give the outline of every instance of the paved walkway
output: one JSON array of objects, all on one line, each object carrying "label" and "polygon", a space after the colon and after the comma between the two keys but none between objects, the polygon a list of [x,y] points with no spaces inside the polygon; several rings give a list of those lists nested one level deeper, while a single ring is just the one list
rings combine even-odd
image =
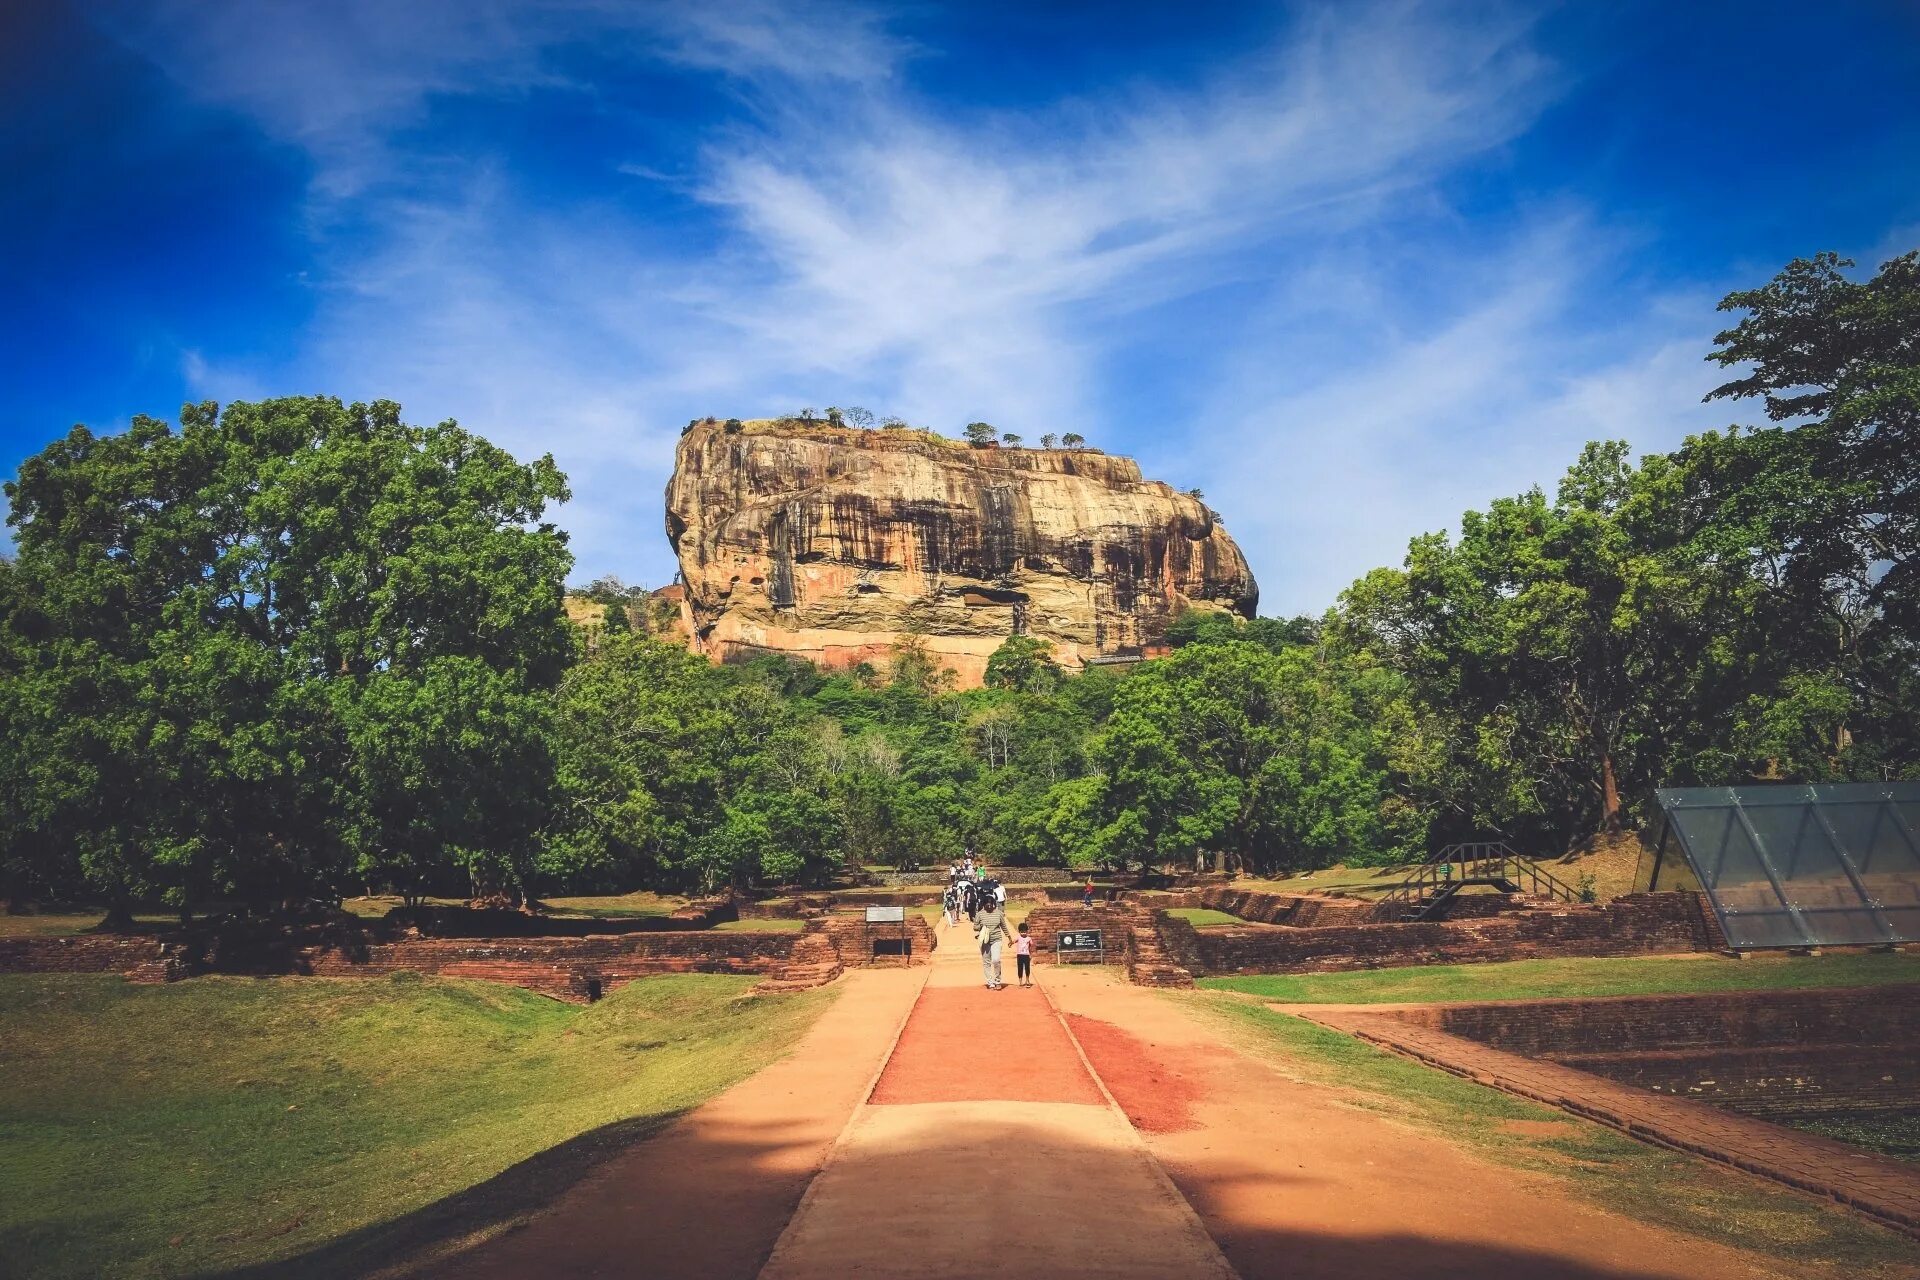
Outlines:
[{"label": "paved walkway", "polygon": [[920,990],[925,969],[863,969],[841,978],[836,1000],[788,1055],[691,1112],[654,1138],[634,1145],[564,1192],[526,1226],[458,1254],[427,1274],[447,1280],[583,1280],[588,1277],[672,1276],[675,1280],[749,1280],[767,1256],[852,1110],[859,1104]]},{"label": "paved walkway", "polygon": [[1565,1066],[1502,1051],[1468,1039],[1411,1023],[1378,1006],[1311,1006],[1275,1004],[1276,1011],[1305,1017],[1479,1082],[1580,1115],[1641,1138],[1706,1157],[1808,1191],[1833,1198],[1912,1236],[1920,1237],[1920,1167],[1863,1152],[1856,1147],[1718,1109],[1696,1101],[1645,1091]]},{"label": "paved walkway", "polygon": [[1221,1278],[1235,1275],[1197,1217],[1085,1064],[1084,1056],[1041,989],[984,991],[976,949],[964,928],[944,930],[931,974],[870,1099],[859,1107],[761,1273],[762,1280],[823,1280],[851,1276],[913,1276],[927,1280],[993,1275],[998,1280],[1057,1280],[1062,1276]]}]

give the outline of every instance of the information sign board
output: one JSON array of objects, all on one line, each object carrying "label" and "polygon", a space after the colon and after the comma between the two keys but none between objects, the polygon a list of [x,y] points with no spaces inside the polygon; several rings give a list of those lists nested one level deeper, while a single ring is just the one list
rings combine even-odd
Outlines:
[{"label": "information sign board", "polygon": [[1104,952],[1102,932],[1098,928],[1058,932],[1056,939],[1056,955],[1063,962],[1077,956],[1089,956],[1099,960]]},{"label": "information sign board", "polygon": [[904,923],[905,911],[904,906],[866,906],[865,911],[865,919],[867,923]]}]

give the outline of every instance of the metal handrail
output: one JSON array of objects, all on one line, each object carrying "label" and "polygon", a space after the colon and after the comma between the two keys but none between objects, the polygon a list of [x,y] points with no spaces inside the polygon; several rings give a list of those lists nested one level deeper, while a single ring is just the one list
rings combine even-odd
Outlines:
[{"label": "metal handrail", "polygon": [[1503,842],[1465,842],[1447,846],[1435,857],[1415,866],[1406,880],[1380,900],[1384,904],[1423,901],[1434,896],[1434,891],[1449,884],[1477,881],[1498,881],[1525,886],[1535,894],[1570,902],[1581,900],[1578,891],[1517,853]]}]

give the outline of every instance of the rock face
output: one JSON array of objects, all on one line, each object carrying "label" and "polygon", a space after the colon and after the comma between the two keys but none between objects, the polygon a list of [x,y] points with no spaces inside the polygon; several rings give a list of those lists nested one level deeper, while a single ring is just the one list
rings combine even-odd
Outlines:
[{"label": "rock face", "polygon": [[1029,634],[1052,642],[1061,665],[1077,668],[1092,656],[1136,652],[1159,637],[1172,617],[1189,607],[1253,614],[1258,588],[1238,547],[1201,502],[1162,483],[1143,480],[1133,460],[1087,451],[976,448],[913,431],[860,431],[787,421],[725,426],[712,420],[689,427],[680,442],[667,496],[667,531],[679,559],[695,646],[717,660],[774,650],[842,669],[864,660],[880,665],[901,635],[916,632],[965,687],[981,682],[987,658],[1010,634]]}]

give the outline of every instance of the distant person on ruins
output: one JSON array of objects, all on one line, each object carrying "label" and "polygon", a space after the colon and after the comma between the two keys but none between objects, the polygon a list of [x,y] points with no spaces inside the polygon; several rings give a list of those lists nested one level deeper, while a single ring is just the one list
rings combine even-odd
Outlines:
[{"label": "distant person on ruins", "polygon": [[1085,885],[1082,897],[1083,907],[1090,908],[1094,905],[1095,897],[1094,885],[1090,876]]},{"label": "distant person on ruins", "polygon": [[943,892],[942,899],[942,907],[944,923],[950,927],[957,922],[957,887],[951,880]]},{"label": "distant person on ruins", "polygon": [[1033,986],[1031,979],[1032,965],[1032,940],[1027,922],[1023,921],[1018,927],[1018,936],[1015,941],[1016,970],[1018,984],[1023,987]]},{"label": "distant person on ruins", "polygon": [[981,906],[975,921],[978,931],[984,984],[990,990],[1003,989],[1002,962],[1004,940],[1014,937],[1006,924],[1004,910],[989,898]]}]

